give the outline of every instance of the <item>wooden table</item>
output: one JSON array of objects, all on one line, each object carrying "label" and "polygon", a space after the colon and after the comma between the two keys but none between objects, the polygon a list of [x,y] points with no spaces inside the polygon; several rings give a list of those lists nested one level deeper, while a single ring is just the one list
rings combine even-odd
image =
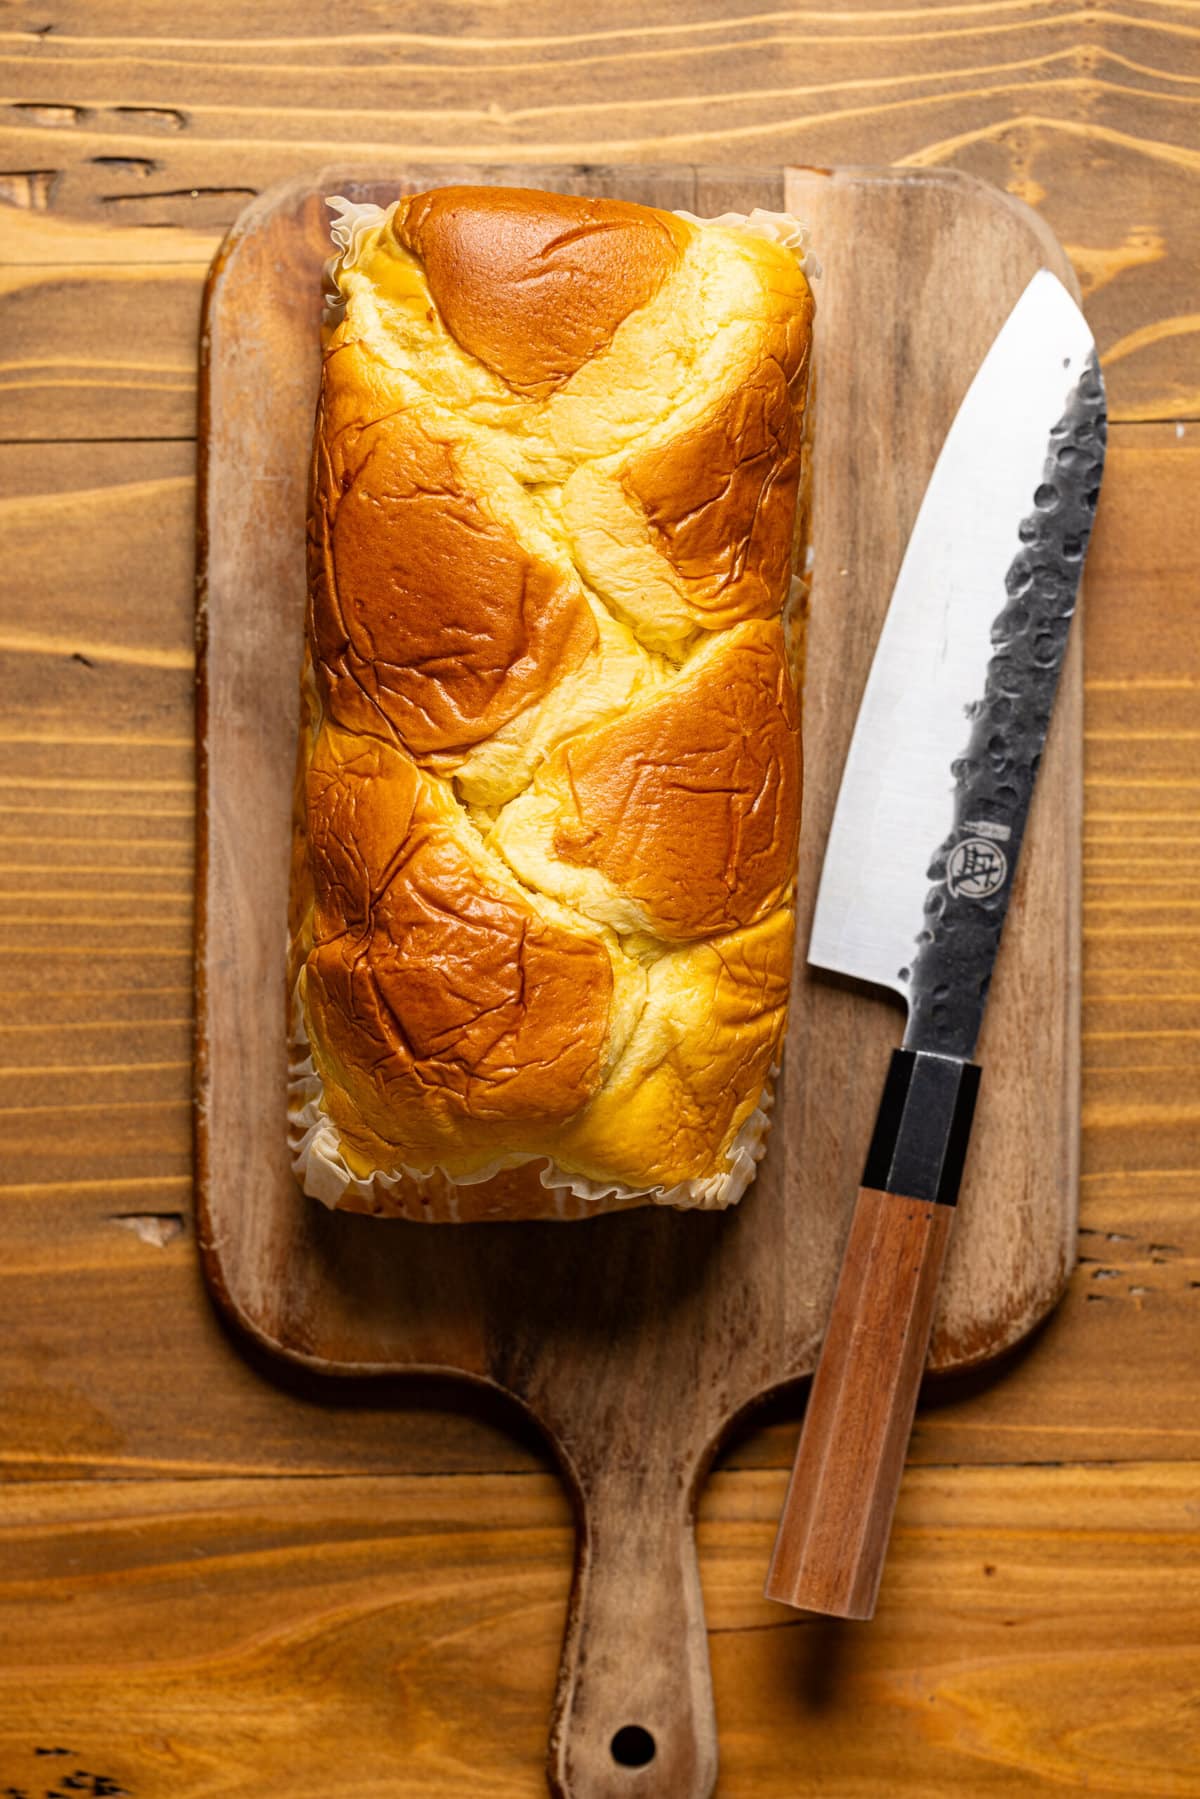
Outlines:
[{"label": "wooden table", "polygon": [[224,1335],[200,1288],[191,1227],[189,1081],[192,896],[192,488],[197,317],[205,264],[244,197],[285,175],[340,157],[950,163],[1005,186],[1040,208],[1073,254],[1103,352],[1116,424],[1089,579],[1083,1213],[1079,1267],[1060,1313],[1009,1369],[930,1400],[920,1414],[878,1621],[844,1628],[787,1615],[758,1598],[797,1423],[798,1399],[732,1447],[706,1488],[699,1527],[722,1746],[721,1795],[1200,1794],[1200,848],[1200,153],[1200,14],[1194,1],[793,7],[710,0],[406,4],[308,0],[14,0],[3,13],[0,417],[2,1068],[0,1794],[128,1791],[138,1799],[364,1799],[371,1795],[536,1795],[570,1571],[571,1521],[554,1474],[518,1422],[444,1389],[328,1391],[249,1358]]}]

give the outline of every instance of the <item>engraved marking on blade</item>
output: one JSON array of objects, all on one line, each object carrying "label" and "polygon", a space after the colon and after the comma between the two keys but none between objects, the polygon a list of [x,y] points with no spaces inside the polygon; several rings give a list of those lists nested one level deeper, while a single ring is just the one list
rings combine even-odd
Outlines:
[{"label": "engraved marking on blade", "polygon": [[947,865],[947,883],[952,895],[975,899],[986,899],[1003,885],[1008,869],[1007,859],[996,843],[980,837],[970,837],[959,842],[949,857]]},{"label": "engraved marking on blade", "polygon": [[964,829],[979,836],[993,839],[998,842],[1007,842],[1010,838],[1012,833],[1008,826],[984,820],[965,820],[963,825]]}]

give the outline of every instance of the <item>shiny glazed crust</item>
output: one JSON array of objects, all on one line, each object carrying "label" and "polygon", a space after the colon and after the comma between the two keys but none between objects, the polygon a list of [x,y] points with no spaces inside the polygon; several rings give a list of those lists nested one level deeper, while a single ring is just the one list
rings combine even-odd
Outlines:
[{"label": "shiny glazed crust", "polygon": [[291,914],[294,1064],[290,1135],[306,1190],[339,1207],[431,1219],[575,1217],[642,1203],[722,1205],[739,1196],[761,1151],[790,978],[801,775],[796,664],[788,617],[813,303],[797,254],[765,231],[695,221],[625,203],[501,189],[439,188],[359,224],[336,269],[339,320],[328,335],[316,428],[309,530],[310,588]]}]

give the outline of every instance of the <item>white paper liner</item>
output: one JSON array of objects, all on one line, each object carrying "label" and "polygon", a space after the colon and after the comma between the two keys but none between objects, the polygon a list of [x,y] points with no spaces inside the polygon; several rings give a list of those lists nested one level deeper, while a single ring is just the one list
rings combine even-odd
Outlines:
[{"label": "white paper liner", "polygon": [[748,214],[730,212],[719,216],[701,217],[678,208],[676,215],[691,223],[701,226],[707,225],[748,231],[781,245],[793,253],[809,281],[821,275],[820,264],[811,247],[808,228],[791,214],[755,208]]},{"label": "white paper liner", "polygon": [[[540,1162],[539,1179],[544,1188],[558,1195],[557,1210],[563,1216],[566,1193],[600,1209],[603,1201],[641,1198],[652,1204],[683,1209],[723,1209],[738,1202],[750,1184],[766,1146],[778,1066],[772,1067],[756,1107],[740,1127],[727,1153],[724,1170],[670,1187],[631,1188],[618,1182],[596,1182],[565,1170],[548,1157],[499,1157],[471,1175],[453,1175],[438,1166],[423,1171],[401,1164],[363,1180],[353,1174],[343,1157],[338,1129],[324,1108],[324,1085],[312,1059],[297,986],[292,999],[292,1027],[289,1052],[289,1137],[293,1169],[305,1193],[334,1210],[348,1199],[370,1207],[378,1194],[392,1192],[406,1179],[421,1187],[438,1174],[456,1186],[478,1185],[504,1170]],[[329,231],[337,252],[326,265],[326,321],[335,324],[345,309],[338,276],[358,262],[366,237],[386,220],[391,209],[332,195],[325,202],[334,215]],[[677,215],[688,222],[751,231],[791,250],[809,280],[820,275],[820,266],[810,246],[807,228],[792,215],[755,208],[747,215],[733,212],[706,219],[680,209]],[[447,1217],[456,1220],[457,1204],[449,1198]],[[789,602],[794,602],[798,584],[794,577]]]},{"label": "white paper liner", "polygon": [[351,201],[343,196],[328,196],[325,203],[334,216],[330,226],[330,235],[337,251],[324,265],[324,321],[327,328],[333,328],[345,313],[345,303],[339,278],[343,270],[354,266],[360,257],[365,237],[385,220],[387,212],[377,204]]}]

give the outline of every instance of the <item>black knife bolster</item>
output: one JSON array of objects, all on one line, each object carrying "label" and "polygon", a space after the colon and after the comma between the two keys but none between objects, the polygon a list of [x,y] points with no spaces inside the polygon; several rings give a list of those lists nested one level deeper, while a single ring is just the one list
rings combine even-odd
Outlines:
[{"label": "black knife bolster", "polygon": [[956,1203],[964,1165],[980,1078],[980,1065],[950,1057],[901,1048],[894,1050],[861,1183],[866,1188],[948,1205]]}]

